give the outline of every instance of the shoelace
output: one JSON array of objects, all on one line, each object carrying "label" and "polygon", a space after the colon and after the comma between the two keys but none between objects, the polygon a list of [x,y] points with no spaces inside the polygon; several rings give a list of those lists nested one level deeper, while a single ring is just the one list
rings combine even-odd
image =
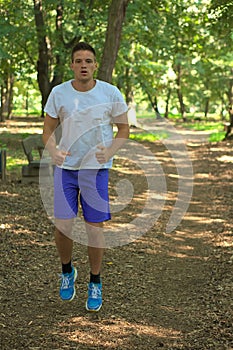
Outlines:
[{"label": "shoelace", "polygon": [[60,277],[62,281],[61,288],[64,289],[68,289],[70,286],[70,280],[69,276],[65,276],[62,274],[61,273]]},{"label": "shoelace", "polygon": [[99,288],[97,287],[99,286],[92,285],[90,288],[90,297],[94,299],[96,299],[100,297],[101,296],[101,292]]}]

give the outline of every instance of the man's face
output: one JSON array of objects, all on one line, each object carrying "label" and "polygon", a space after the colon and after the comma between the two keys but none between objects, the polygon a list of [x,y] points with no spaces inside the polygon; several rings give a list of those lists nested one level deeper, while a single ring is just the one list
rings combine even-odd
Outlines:
[{"label": "man's face", "polygon": [[79,50],[81,51],[76,51],[73,56],[73,61],[71,64],[71,69],[72,69],[74,73],[75,79],[81,82],[86,82],[93,79],[93,75],[96,69],[97,69],[97,65],[94,54],[90,51],[86,50]]}]

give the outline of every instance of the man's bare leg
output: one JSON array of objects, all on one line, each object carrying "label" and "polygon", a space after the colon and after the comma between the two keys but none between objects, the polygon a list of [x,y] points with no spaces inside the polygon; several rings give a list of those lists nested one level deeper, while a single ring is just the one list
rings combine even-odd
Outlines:
[{"label": "man's bare leg", "polygon": [[86,222],[86,229],[88,237],[88,253],[89,261],[91,272],[92,274],[97,275],[99,274],[101,270],[102,262],[104,251],[104,242],[103,227],[103,223],[94,223]]},{"label": "man's bare leg", "polygon": [[102,285],[100,277],[104,248],[103,223],[94,223],[86,222],[86,229],[88,237],[88,253],[91,272],[90,277],[90,282],[88,288],[88,297],[86,303],[86,309],[89,311],[95,312],[99,311],[102,306]]},{"label": "man's bare leg", "polygon": [[73,241],[70,237],[72,232],[73,220],[61,220],[56,219],[55,226],[56,224],[55,233],[55,241],[60,258],[62,264],[66,264],[70,262],[72,257],[73,245]]}]

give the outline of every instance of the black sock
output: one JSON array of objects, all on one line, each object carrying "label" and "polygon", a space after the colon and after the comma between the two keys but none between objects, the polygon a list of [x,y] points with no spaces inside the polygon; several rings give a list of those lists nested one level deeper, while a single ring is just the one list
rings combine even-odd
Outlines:
[{"label": "black sock", "polygon": [[65,264],[62,263],[62,273],[64,274],[73,272],[72,271],[72,265],[71,260],[69,263]]},{"label": "black sock", "polygon": [[101,283],[100,274],[100,273],[97,275],[93,275],[95,274],[90,273],[90,283],[94,283],[98,284]]}]

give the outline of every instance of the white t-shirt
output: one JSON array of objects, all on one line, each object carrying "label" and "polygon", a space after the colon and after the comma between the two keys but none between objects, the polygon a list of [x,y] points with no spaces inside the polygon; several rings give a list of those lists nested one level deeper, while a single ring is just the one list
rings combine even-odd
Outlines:
[{"label": "white t-shirt", "polygon": [[74,170],[82,169],[89,169],[110,168],[112,165],[112,159],[108,162],[104,164],[99,164],[96,159],[95,155],[98,145],[110,146],[113,139],[113,128],[114,118],[126,112],[128,108],[118,88],[108,83],[96,79],[96,85],[90,90],[86,92],[80,92],[73,88],[72,83],[72,79],[53,88],[49,96],[46,104],[44,110],[51,118],[59,118],[61,130],[61,138],[58,147],[62,150],[70,152],[70,156],[67,156],[62,168]]}]

